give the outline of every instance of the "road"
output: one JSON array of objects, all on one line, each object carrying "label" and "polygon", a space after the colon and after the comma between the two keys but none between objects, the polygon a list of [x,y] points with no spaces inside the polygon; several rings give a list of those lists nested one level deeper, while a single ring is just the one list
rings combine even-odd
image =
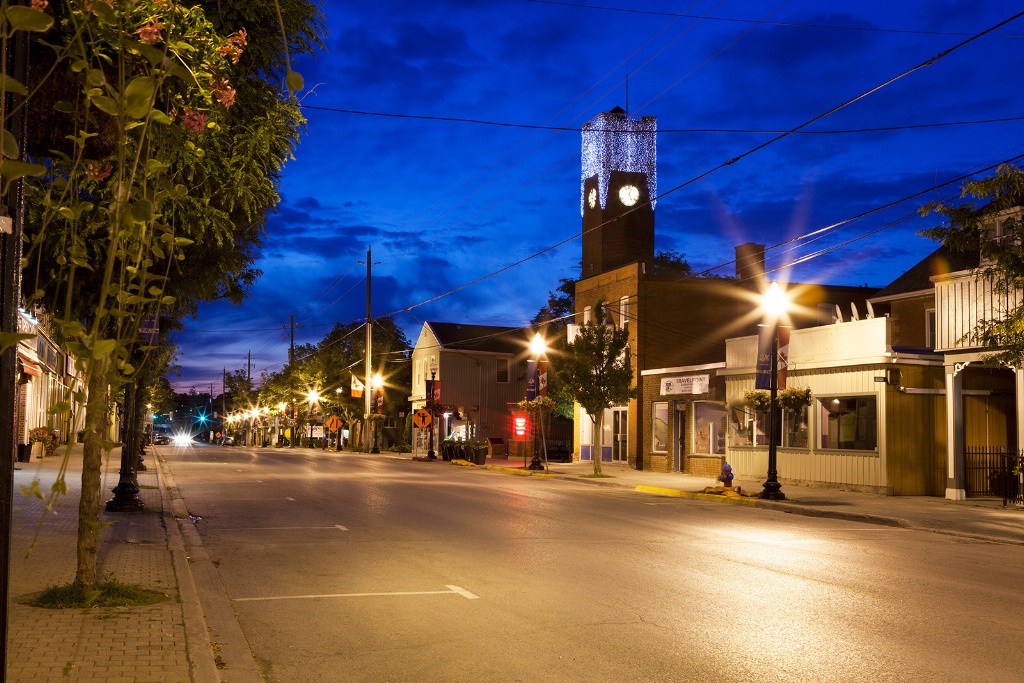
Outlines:
[{"label": "road", "polygon": [[656,496],[579,481],[523,477],[400,456],[201,446],[166,450],[166,461],[221,581],[264,678],[271,682],[397,681],[995,681],[1024,680],[1024,548],[895,528],[782,514],[739,506]]}]

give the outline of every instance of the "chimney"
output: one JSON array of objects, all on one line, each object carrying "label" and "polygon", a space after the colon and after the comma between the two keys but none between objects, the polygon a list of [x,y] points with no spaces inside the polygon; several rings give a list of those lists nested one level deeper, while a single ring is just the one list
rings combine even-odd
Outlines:
[{"label": "chimney", "polygon": [[765,267],[764,256],[765,244],[746,243],[735,247],[735,266],[736,276],[741,284],[748,284],[752,286],[758,286],[763,283],[765,276]]}]

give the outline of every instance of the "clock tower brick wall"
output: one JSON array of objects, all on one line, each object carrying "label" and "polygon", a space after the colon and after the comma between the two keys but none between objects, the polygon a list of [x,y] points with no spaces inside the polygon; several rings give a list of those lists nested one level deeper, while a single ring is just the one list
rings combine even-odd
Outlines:
[{"label": "clock tower brick wall", "polygon": [[[644,263],[648,268],[653,264],[654,250],[654,211],[651,205],[646,174],[635,172],[612,171],[604,208],[598,200],[593,208],[585,204],[583,220],[582,257],[582,277],[586,278],[610,271],[631,263]],[[639,190],[639,198],[633,206],[624,205],[619,196],[619,189],[630,184]],[[597,176],[586,179],[584,186],[585,196],[589,196],[591,189],[598,190]]]}]

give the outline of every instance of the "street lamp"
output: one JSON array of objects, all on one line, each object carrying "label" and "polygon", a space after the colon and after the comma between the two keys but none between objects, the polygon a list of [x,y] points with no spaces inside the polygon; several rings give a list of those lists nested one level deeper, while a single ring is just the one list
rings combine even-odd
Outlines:
[{"label": "street lamp", "polygon": [[[529,466],[529,470],[541,470],[546,469],[546,445],[543,435],[542,402],[540,383],[541,378],[540,359],[546,352],[546,344],[543,336],[538,331],[530,342],[530,350],[534,358],[534,387],[536,406],[536,416],[537,424],[534,429],[533,442],[533,457]],[[541,434],[541,445],[544,453],[543,464],[537,452],[536,441],[537,426],[539,427]]]},{"label": "street lamp", "polygon": [[[383,385],[383,377],[378,373],[372,377],[372,385],[374,392],[373,397],[374,405],[371,406],[372,413],[376,413],[379,400],[379,393]],[[371,427],[372,431],[373,443],[370,453],[380,453],[377,440],[377,431],[376,420],[374,420]]]},{"label": "street lamp", "polygon": [[[428,459],[432,460],[436,459],[434,448],[434,434],[435,424],[434,416],[433,395],[426,397],[426,403],[431,406],[431,422],[429,426],[429,442],[427,455]],[[436,359],[432,356],[429,368],[431,376],[431,392],[433,392],[434,383],[438,368]]]},{"label": "street lamp", "polygon": [[759,497],[763,499],[784,500],[786,496],[782,493],[777,470],[777,434],[779,430],[777,410],[778,378],[778,339],[779,317],[785,313],[788,305],[787,295],[777,282],[772,282],[762,299],[762,308],[770,322],[770,396],[768,462],[767,478]]}]

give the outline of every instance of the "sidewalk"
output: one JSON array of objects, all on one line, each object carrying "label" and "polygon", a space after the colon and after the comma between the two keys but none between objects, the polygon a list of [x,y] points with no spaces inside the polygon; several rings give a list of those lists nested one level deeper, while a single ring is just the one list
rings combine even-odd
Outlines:
[{"label": "sidewalk", "polygon": [[[963,501],[950,501],[939,498],[919,496],[889,496],[827,488],[783,485],[782,490],[786,497],[786,501],[772,501],[755,498],[735,498],[703,493],[705,487],[713,487],[719,484],[714,478],[677,473],[662,473],[634,470],[621,463],[602,463],[602,472],[612,477],[597,479],[583,477],[593,472],[593,462],[587,461],[568,463],[549,463],[548,472],[550,476],[598,485],[622,487],[656,495],[668,495],[728,504],[740,504],[780,512],[931,531],[988,541],[1024,545],[1024,509],[1012,506],[1003,509],[1001,499],[970,499]],[[488,458],[487,468],[524,474],[522,460],[505,460]],[[759,493],[763,487],[763,480],[734,480],[734,486],[745,492]]]},{"label": "sidewalk", "polygon": [[[20,604],[26,596],[50,586],[68,583],[74,579],[81,455],[81,446],[74,446],[67,475],[69,491],[56,505],[56,514],[44,514],[40,500],[19,494],[18,486],[37,478],[43,491],[48,491],[62,462],[59,456],[16,465],[8,618],[7,680],[13,683],[62,683],[73,681],[102,683],[257,683],[260,678],[216,572],[191,524],[186,521],[187,513],[170,474],[157,462],[156,449],[148,449],[147,469],[138,476],[146,512],[133,514],[101,512],[103,528],[98,556],[99,574],[112,574],[119,580],[168,593],[168,601],[146,607],[45,610]],[[604,463],[602,469],[611,478],[585,478],[594,469],[591,462],[551,463],[547,473],[524,471],[522,461],[489,459],[487,467],[497,474],[540,475],[594,485],[722,503],[738,503],[768,510],[933,531],[992,542],[1024,545],[1024,509],[1002,508],[1001,501],[979,500],[956,502],[920,497],[890,497],[829,489],[783,486],[787,501],[727,498],[702,493],[705,486],[715,486],[715,480],[682,474],[639,472],[620,464]],[[118,481],[119,457],[110,457],[103,468],[103,500]],[[737,481],[742,490],[761,491],[759,481]],[[40,519],[44,521],[34,545],[32,540]],[[438,461],[428,465],[450,467],[449,463]],[[407,453],[386,456],[409,458]]]},{"label": "sidewalk", "polygon": [[[8,613],[7,680],[13,683],[40,683],[80,681],[111,683],[186,683],[219,681],[198,600],[193,589],[178,527],[167,515],[164,492],[152,448],[146,457],[147,471],[137,474],[146,511],[134,514],[101,512],[100,522],[110,524],[101,530],[98,554],[98,575],[112,574],[117,580],[166,593],[170,599],[152,606],[63,610],[40,609],[21,604],[25,597],[49,586],[67,584],[74,580],[82,448],[74,445],[67,472],[68,494],[60,498],[53,513],[44,513],[41,500],[21,494],[19,487],[37,479],[44,494],[48,493],[61,465],[63,447],[56,456],[15,464],[13,516]],[[119,451],[104,462],[101,500],[105,501],[119,479]]]}]

